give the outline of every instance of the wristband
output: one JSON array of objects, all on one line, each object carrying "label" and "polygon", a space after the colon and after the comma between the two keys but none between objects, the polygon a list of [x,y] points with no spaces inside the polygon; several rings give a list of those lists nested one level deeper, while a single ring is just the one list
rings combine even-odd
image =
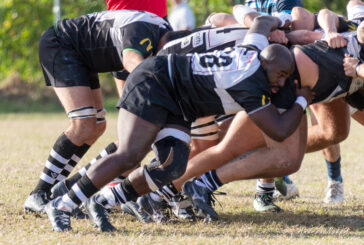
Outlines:
[{"label": "wristband", "polygon": [[359,68],[362,63],[362,62],[360,59],[355,68],[355,70],[356,76],[359,77],[358,72],[359,72]]},{"label": "wristband", "polygon": [[306,99],[302,96],[298,96],[296,99],[295,103],[296,103],[302,107],[303,111],[306,109],[307,105],[308,104]]},{"label": "wristband", "polygon": [[280,18],[281,23],[279,27],[282,28],[285,24],[287,20],[291,21],[292,20],[292,16],[290,14],[282,12],[278,13],[273,14],[273,16],[277,17],[279,20]]}]

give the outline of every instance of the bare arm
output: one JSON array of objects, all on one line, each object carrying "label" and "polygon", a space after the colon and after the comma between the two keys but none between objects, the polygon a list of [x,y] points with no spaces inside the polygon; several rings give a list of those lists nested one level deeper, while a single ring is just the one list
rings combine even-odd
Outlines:
[{"label": "bare arm", "polygon": [[129,50],[129,49],[123,51],[123,65],[126,70],[130,73],[135,69],[135,67],[139,65],[144,59],[142,55],[138,52],[134,50]]},{"label": "bare arm", "polygon": [[[298,102],[298,98],[291,108],[282,113],[280,113],[274,105],[270,105],[249,115],[250,117],[261,130],[268,136],[277,141],[282,141],[289,136],[295,131],[299,124],[304,111],[304,108]],[[303,87],[305,88],[296,89],[296,95],[299,97],[304,97],[307,103],[305,106],[305,108],[311,103],[314,96],[314,94],[309,87]]]},{"label": "bare arm", "polygon": [[261,15],[255,18],[252,26],[248,32],[248,34],[255,33],[261,34],[267,37],[270,35],[271,31],[276,30],[281,24],[281,20],[275,17],[266,15]]},{"label": "bare arm", "polygon": [[338,48],[345,47],[347,43],[347,42],[342,35],[337,32],[339,24],[339,16],[335,13],[327,9],[324,9],[319,12],[318,17],[318,22],[321,28],[324,30],[325,34],[325,40],[331,48]]},{"label": "bare arm", "polygon": [[280,142],[292,134],[298,126],[301,120],[303,114],[303,110],[301,106],[295,103],[291,108],[282,114],[280,114],[275,106],[271,105],[265,108],[254,113],[249,115],[256,125],[268,136],[274,140]]}]

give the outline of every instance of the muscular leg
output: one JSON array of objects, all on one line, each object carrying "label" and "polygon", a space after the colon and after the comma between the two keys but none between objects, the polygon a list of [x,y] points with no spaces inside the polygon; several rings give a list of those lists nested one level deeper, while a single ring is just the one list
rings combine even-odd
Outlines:
[{"label": "muscular leg", "polygon": [[118,131],[119,145],[118,149],[115,153],[103,158],[90,167],[86,174],[95,186],[95,187],[99,189],[113,179],[121,174],[137,165],[144,157],[150,149],[150,147],[154,140],[156,135],[160,129],[159,127],[123,109],[120,108],[118,120]]},{"label": "muscular leg", "polygon": [[188,162],[187,169],[183,176],[173,182],[173,184],[177,190],[181,190],[183,183],[190,178],[199,176],[204,173],[212,169],[215,169],[223,165],[244,153],[250,151],[259,147],[264,146],[264,138],[257,127],[249,118],[245,112],[239,112],[234,118],[223,140],[217,145],[212,147],[197,155]]},{"label": "muscular leg", "polygon": [[351,117],[364,126],[364,111],[356,111]]},{"label": "muscular leg", "polygon": [[289,137],[281,143],[273,141],[269,137],[265,136],[267,147],[260,148],[248,155],[244,158],[239,160],[233,161],[216,170],[216,172],[220,180],[224,184],[236,180],[258,178],[273,178],[279,176],[283,176],[295,172],[299,169],[304,154],[304,150],[306,145],[307,123],[306,117],[303,118],[297,130]]},{"label": "muscular leg", "polygon": [[91,90],[89,87],[81,86],[71,87],[54,88],[56,93],[66,112],[68,113],[80,108],[90,108],[86,110],[81,110],[86,117],[81,119],[80,115],[73,113],[69,126],[61,136],[56,141],[53,146],[50,154],[41,175],[37,185],[27,199],[24,206],[26,210],[35,211],[41,211],[48,200],[45,196],[50,194],[50,190],[58,181],[62,181],[69,175],[73,168],[87,151],[89,148],[104,131],[106,126],[106,120],[98,124],[96,119],[97,113],[96,108],[102,108],[102,99],[100,89]]},{"label": "muscular leg", "polygon": [[345,139],[348,135],[350,127],[350,120],[348,107],[346,103],[341,99],[337,99],[329,103],[322,103],[309,106],[311,110],[317,119],[317,124],[309,128],[308,135],[307,152],[312,152],[316,151],[321,150],[333,144],[339,143]]}]

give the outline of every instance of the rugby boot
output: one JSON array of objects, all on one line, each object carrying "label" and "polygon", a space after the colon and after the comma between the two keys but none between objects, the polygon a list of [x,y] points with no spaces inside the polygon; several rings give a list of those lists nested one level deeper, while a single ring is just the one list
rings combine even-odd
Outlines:
[{"label": "rugby boot", "polygon": [[326,190],[326,195],[324,199],[324,202],[328,204],[337,204],[342,202],[344,198],[344,186],[343,182],[337,181],[330,179],[328,183],[328,186]]},{"label": "rugby boot", "polygon": [[121,204],[121,208],[122,212],[133,216],[137,218],[140,221],[144,223],[149,223],[153,222],[153,220],[150,214],[145,211],[140,207],[138,203],[131,201]]},{"label": "rugby boot", "polygon": [[293,183],[289,184],[290,183],[285,183],[286,187],[286,193],[285,195],[278,190],[275,190],[273,196],[274,199],[277,200],[288,200],[293,199],[299,197],[299,190],[297,186]]},{"label": "rugby boot", "polygon": [[24,204],[24,209],[25,211],[34,212],[44,212],[44,209],[47,203],[50,201],[49,194],[43,190],[41,190],[34,192],[34,191],[30,193],[30,194],[27,198]]},{"label": "rugby boot", "polygon": [[195,215],[193,211],[193,205],[190,199],[183,197],[180,193],[173,197],[172,197],[171,201],[168,202],[169,207],[170,206],[173,213],[178,219],[185,220],[191,220],[191,221],[196,219]]},{"label": "rugby boot", "polygon": [[68,231],[72,229],[71,227],[70,220],[71,210],[66,210],[68,209],[64,206],[60,205],[62,201],[62,197],[59,197],[49,202],[45,207],[45,211],[49,218],[52,226],[53,231],[63,232]]},{"label": "rugby boot", "polygon": [[52,187],[51,192],[51,198],[55,198],[59,196],[63,196],[64,194],[68,193],[69,190],[65,183],[65,180],[58,182],[57,184]]},{"label": "rugby boot", "polygon": [[162,199],[161,201],[156,201],[151,198],[150,195],[147,194],[137,199],[137,203],[141,209],[148,213],[152,218],[153,221],[157,223],[163,223],[169,221],[170,219],[169,207],[166,201]]},{"label": "rugby boot", "polygon": [[[57,184],[52,187],[51,192],[51,197],[52,199],[57,197],[62,196],[67,193],[68,193],[69,190],[65,183],[64,179],[63,181],[58,182]],[[72,211],[71,216],[77,219],[83,219],[87,218],[87,214],[83,213],[81,209],[77,207],[77,208]]]},{"label": "rugby boot", "polygon": [[268,193],[265,193],[261,194],[256,194],[253,202],[253,206],[256,211],[261,212],[280,212],[281,210],[281,208],[274,204],[273,199],[273,192],[272,194]]},{"label": "rugby boot", "polygon": [[84,206],[87,212],[89,217],[93,222],[96,227],[98,227],[98,230],[102,232],[111,232],[116,231],[116,228],[109,222],[108,211],[106,207],[105,209],[105,205],[107,205],[107,200],[105,199],[100,195],[96,194],[87,200],[84,204]]},{"label": "rugby boot", "polygon": [[199,184],[198,184],[196,179],[192,179],[194,180],[188,181],[182,186],[183,193],[188,196],[191,201],[196,209],[200,209],[205,213],[206,217],[207,218],[213,220],[218,220],[218,215],[214,209],[213,206],[214,203],[213,194],[206,186]]},{"label": "rugby boot", "polygon": [[283,177],[276,177],[278,178],[274,178],[275,183],[275,187],[277,191],[278,191],[284,196],[288,195],[287,194],[287,184],[284,180]]}]

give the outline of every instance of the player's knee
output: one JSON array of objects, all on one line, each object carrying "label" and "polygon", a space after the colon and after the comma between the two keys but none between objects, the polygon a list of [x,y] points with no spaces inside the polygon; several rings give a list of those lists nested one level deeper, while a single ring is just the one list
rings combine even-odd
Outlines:
[{"label": "player's knee", "polygon": [[296,172],[300,167],[302,158],[297,155],[299,154],[294,154],[294,152],[287,149],[279,149],[277,152],[277,156],[279,156],[279,158],[275,163],[273,167],[273,168],[277,169],[282,173],[280,174],[287,175]]},{"label": "player's knee", "polygon": [[163,185],[167,184],[183,175],[186,169],[187,163],[188,162],[189,148],[187,144],[176,138],[172,136],[168,136],[154,143],[153,148],[157,158],[145,167],[144,172],[147,181],[150,188],[153,190],[157,188],[161,188]]},{"label": "player's knee", "polygon": [[103,134],[106,128],[106,122],[105,118],[106,110],[102,108],[97,110],[93,107],[80,107],[82,108],[77,108],[69,112],[68,115],[71,121],[71,126],[70,130],[75,134],[78,139],[82,141],[86,141],[97,138]]},{"label": "player's knee", "polygon": [[342,127],[338,128],[328,128],[324,130],[324,134],[323,134],[326,139],[326,141],[330,142],[332,144],[337,144],[343,141],[348,137],[349,133],[349,127]]},{"label": "player's knee", "polygon": [[72,120],[71,123],[71,127],[70,129],[72,132],[79,140],[84,141],[95,138],[95,134],[97,127],[96,122],[96,118],[92,117],[90,118],[86,118],[78,120]]},{"label": "player's knee", "polygon": [[95,136],[98,137],[99,137],[105,132],[106,128],[106,120],[102,121],[104,122],[98,123],[96,125],[96,129]]}]

